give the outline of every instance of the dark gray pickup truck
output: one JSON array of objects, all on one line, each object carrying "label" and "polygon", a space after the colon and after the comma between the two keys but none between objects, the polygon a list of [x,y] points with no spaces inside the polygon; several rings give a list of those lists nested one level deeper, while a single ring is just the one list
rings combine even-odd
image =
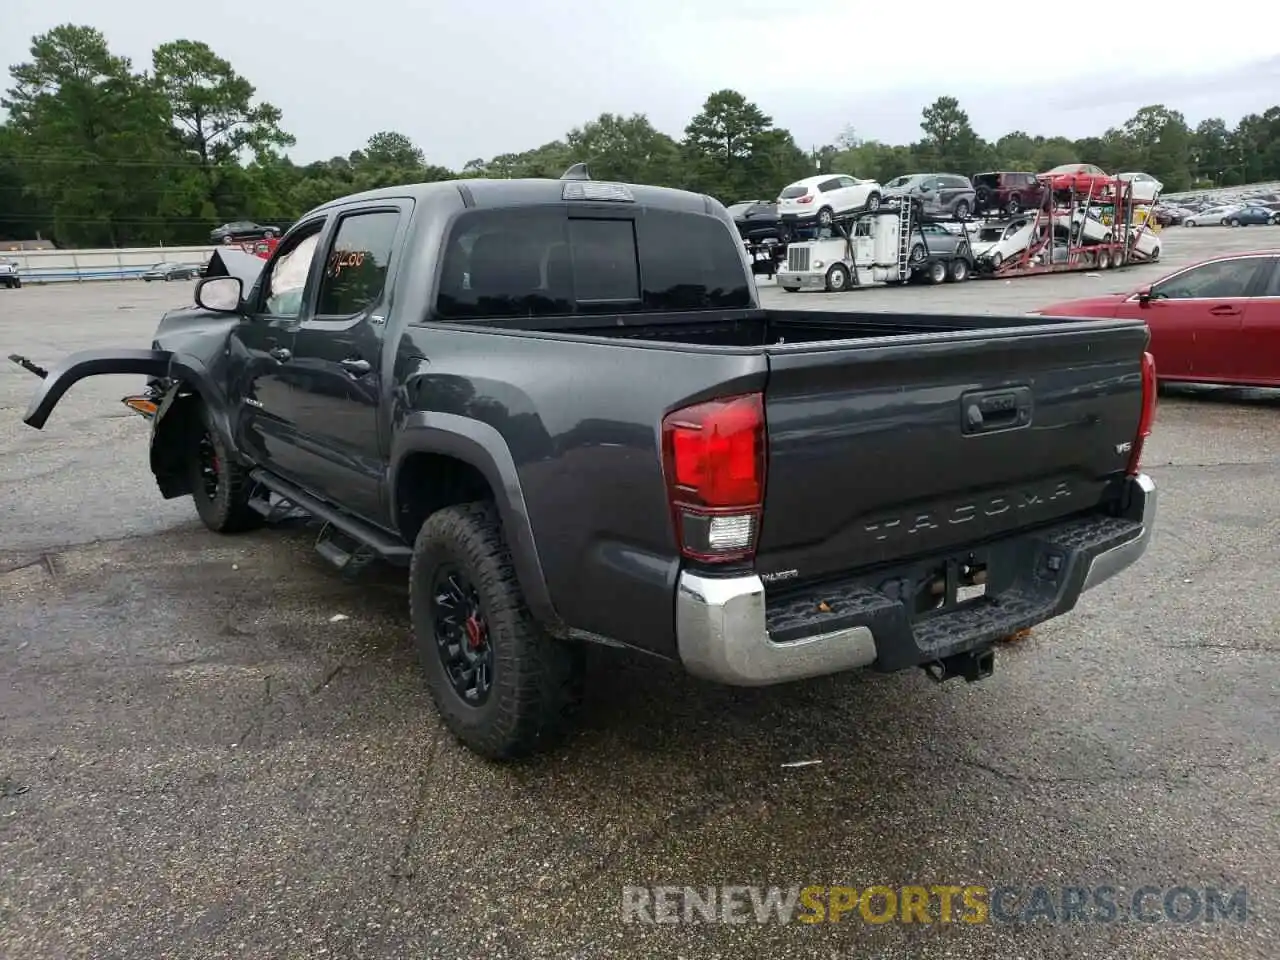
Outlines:
[{"label": "dark gray pickup truck", "polygon": [[1071,610],[1083,592],[1127,567],[1145,551],[1154,521],[1157,491],[1138,466],[1157,400],[1146,325],[1130,320],[870,314],[762,309],[733,221],[720,203],[694,192],[592,181],[580,169],[559,180],[462,180],[391,188],[338,199],[301,217],[267,262],[227,252],[196,287],[195,306],[166,314],[150,346],[73,355],[49,371],[16,359],[45,378],[24,419],[40,429],[65,391],[88,374],[143,373],[150,388],[125,402],[152,420],[151,465],[164,498],[190,495],[208,528],[227,533],[300,512],[323,524],[316,544],[335,564],[354,570],[372,558],[408,566],[413,634],[432,694],[449,729],[479,754],[504,759],[550,743],[581,694],[583,643],[631,647],[681,663],[693,675],[727,684],[764,685],[850,670],[925,667],[935,679],[988,676],[998,639]]}]

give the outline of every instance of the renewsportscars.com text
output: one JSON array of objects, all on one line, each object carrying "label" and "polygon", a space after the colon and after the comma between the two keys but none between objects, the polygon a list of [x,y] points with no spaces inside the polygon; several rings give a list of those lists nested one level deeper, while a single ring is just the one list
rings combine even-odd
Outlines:
[{"label": "renewsportscars.com text", "polygon": [[786,887],[734,886],[629,886],[622,888],[622,910],[624,923],[792,923],[814,924],[839,922],[932,924],[939,923],[1181,923],[1244,922],[1247,916],[1247,893],[1244,887],[1230,890],[1198,886],[1141,886],[1134,888],[1110,886],[998,886],[935,884],[867,887],[811,885]]}]

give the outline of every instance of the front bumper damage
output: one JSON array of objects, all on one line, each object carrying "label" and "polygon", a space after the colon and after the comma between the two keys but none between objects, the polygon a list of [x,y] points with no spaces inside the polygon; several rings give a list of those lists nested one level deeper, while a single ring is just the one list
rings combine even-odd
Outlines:
[{"label": "front bumper damage", "polygon": [[763,582],[755,575],[721,577],[690,571],[681,572],[675,597],[678,654],[689,674],[736,686],[763,686],[869,667],[884,672],[958,662],[967,657],[985,657],[994,642],[1072,610],[1080,595],[1120,573],[1139,559],[1147,549],[1156,519],[1157,493],[1153,480],[1144,474],[1127,480],[1118,515],[1095,514],[1016,534],[981,549],[995,572],[985,597],[936,612],[913,616],[897,585],[918,582],[920,573],[939,558],[874,575],[786,594],[779,600],[768,599]]}]

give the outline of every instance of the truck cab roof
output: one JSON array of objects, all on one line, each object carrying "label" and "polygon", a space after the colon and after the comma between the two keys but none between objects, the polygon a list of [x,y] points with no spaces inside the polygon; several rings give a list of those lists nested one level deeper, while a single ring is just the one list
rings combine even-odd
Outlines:
[{"label": "truck cab roof", "polygon": [[427,200],[447,192],[461,194],[465,206],[473,208],[498,208],[562,203],[566,201],[566,187],[573,185],[622,186],[633,198],[624,202],[682,212],[713,213],[718,204],[706,195],[672,188],[631,184],[618,184],[608,181],[581,181],[546,178],[495,179],[485,178],[460,178],[451,180],[415,183],[380,188],[338,198],[313,209],[303,219],[326,210],[355,203],[364,203],[403,198]]}]

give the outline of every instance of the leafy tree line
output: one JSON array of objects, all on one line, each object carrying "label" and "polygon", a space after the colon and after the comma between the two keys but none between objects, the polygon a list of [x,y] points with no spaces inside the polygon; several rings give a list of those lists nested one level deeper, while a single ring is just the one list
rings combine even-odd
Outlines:
[{"label": "leafy tree line", "polygon": [[955,97],[943,96],[922,111],[920,140],[904,146],[863,139],[850,126],[833,143],[805,150],[756,105],[732,89],[713,92],[678,139],[654,128],[645,115],[602,115],[537,148],[469,162],[458,172],[430,162],[422,149],[398,131],[382,131],[345,157],[298,165],[283,152],[296,141],[284,128],[280,110],[259,98],[255,86],[201,41],[178,40],[155,47],[147,70],[112,52],[103,34],[92,27],[64,24],[32,38],[29,61],[10,67],[12,84],[0,101],[9,116],[0,127],[0,239],[49,238],[63,246],[124,246],[207,242],[209,229],[236,218],[285,225],[311,207],[347,193],[397,183],[465,177],[559,176],[573,161],[588,160],[596,177],[675,186],[707,192],[725,202],[774,196],[788,182],[818,172],[841,172],[882,181],[917,170],[970,174],[989,169],[1042,171],[1066,161],[1093,162],[1111,171],[1146,170],[1164,181],[1166,191],[1280,179],[1280,106],[1247,116],[1233,129],[1217,118],[1190,128],[1182,114],[1159,104],[1141,108],[1125,125],[1079,140],[1011,132],[991,143],[978,135]]}]

